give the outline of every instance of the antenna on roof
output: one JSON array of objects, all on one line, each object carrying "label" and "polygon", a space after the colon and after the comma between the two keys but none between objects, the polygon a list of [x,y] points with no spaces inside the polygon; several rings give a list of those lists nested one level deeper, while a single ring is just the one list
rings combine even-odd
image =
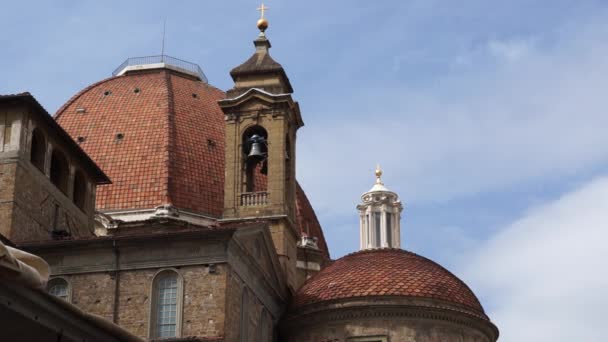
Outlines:
[{"label": "antenna on roof", "polygon": [[161,56],[163,57],[160,57],[164,60],[165,39],[166,31],[166,20],[165,18],[163,25],[163,34],[162,39]]}]

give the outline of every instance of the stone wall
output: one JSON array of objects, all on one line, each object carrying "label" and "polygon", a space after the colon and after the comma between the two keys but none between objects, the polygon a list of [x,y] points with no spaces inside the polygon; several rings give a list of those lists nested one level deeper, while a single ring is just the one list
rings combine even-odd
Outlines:
[{"label": "stone wall", "polygon": [[71,302],[76,305],[85,312],[97,315],[111,321],[113,320],[114,307],[115,279],[112,274],[106,272],[102,273],[96,273],[76,275],[62,277],[70,284],[71,290]]},{"label": "stone wall", "polygon": [[[247,287],[235,272],[231,272],[228,281],[226,309],[226,321],[228,328],[226,331],[226,341],[271,342],[272,340],[274,325],[267,311],[263,314],[265,310],[263,305],[252,290]],[[248,334],[247,338],[243,340],[240,333],[244,330],[241,324],[241,315],[244,306],[247,306],[248,315],[246,324],[248,325],[246,330]],[[248,302],[242,303],[243,291],[248,291]],[[262,315],[267,315],[267,319],[263,322]],[[266,341],[262,339],[266,337]]]},{"label": "stone wall", "polygon": [[[427,342],[448,341],[471,342],[492,342],[483,333],[468,326],[458,325],[445,321],[416,318],[380,317],[376,318],[356,318],[335,322],[326,322],[300,329],[291,329],[285,339],[290,342],[307,342],[311,341],[326,342],[371,341],[376,342]],[[371,339],[362,339],[366,337]]]},{"label": "stone wall", "polygon": [[13,209],[14,185],[16,176],[16,163],[2,163],[0,160],[0,234],[8,237],[11,231],[12,223],[13,219],[12,215]]},{"label": "stone wall", "polygon": [[[86,312],[94,314],[115,322],[135,335],[144,338],[148,338],[150,329],[149,322],[151,311],[151,304],[152,286],[154,277],[161,269],[147,269],[143,270],[120,271],[117,277],[114,272],[105,272],[84,274],[62,275],[63,279],[67,280],[71,289],[71,302]],[[176,269],[183,279],[182,330],[181,336],[216,337],[224,337],[225,311],[226,305],[227,267],[224,263],[215,266],[214,272],[209,274],[209,266],[187,266]],[[119,279],[118,310],[114,308],[115,299],[116,279]],[[115,311],[119,317],[114,317]]]},{"label": "stone wall", "polygon": [[51,232],[55,229],[62,230],[75,238],[92,237],[90,217],[74,205],[70,199],[52,184],[48,180],[43,174],[29,165],[23,165],[26,163],[18,163],[16,168],[15,189],[13,213],[13,223],[9,237],[13,242],[36,241],[52,239]]},{"label": "stone wall", "polygon": [[72,203],[70,199],[53,186],[43,174],[22,162],[16,161],[12,163],[0,164],[0,233],[16,243],[27,241],[33,241],[48,240],[52,238],[51,233],[54,227],[64,230],[74,237],[78,238],[91,236],[89,217]]},{"label": "stone wall", "polygon": [[205,336],[212,337],[216,336],[220,337],[225,335],[226,288],[227,284],[227,273],[230,271],[226,264],[218,265],[213,273],[208,273],[208,267],[201,266],[185,267],[180,270],[184,278],[185,293],[184,304],[183,327],[183,336]]},{"label": "stone wall", "polygon": [[226,311],[225,318],[226,326],[229,327],[226,331],[226,341],[239,341],[240,335],[240,321],[241,309],[242,287],[242,282],[238,276],[234,272],[230,272],[227,279],[226,300]]}]

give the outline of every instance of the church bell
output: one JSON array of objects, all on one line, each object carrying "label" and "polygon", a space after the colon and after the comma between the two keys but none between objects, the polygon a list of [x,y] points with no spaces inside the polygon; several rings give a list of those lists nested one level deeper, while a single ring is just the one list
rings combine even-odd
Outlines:
[{"label": "church bell", "polygon": [[266,158],[265,147],[265,139],[259,135],[255,134],[249,140],[250,146],[251,146],[246,160],[253,160],[258,161],[262,160]]}]

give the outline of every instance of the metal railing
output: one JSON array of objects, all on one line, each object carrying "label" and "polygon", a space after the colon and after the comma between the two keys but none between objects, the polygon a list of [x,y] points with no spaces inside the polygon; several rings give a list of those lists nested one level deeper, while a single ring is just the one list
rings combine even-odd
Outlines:
[{"label": "metal railing", "polygon": [[268,193],[266,192],[251,192],[247,193],[242,193],[241,196],[241,206],[259,206],[268,204]]},{"label": "metal railing", "polygon": [[116,68],[112,74],[114,77],[121,73],[126,67],[133,66],[155,64],[163,63],[198,75],[201,80],[205,83],[208,83],[208,79],[199,65],[193,63],[169,56],[165,55],[158,55],[154,56],[134,57],[129,58],[123,62],[120,66]]}]

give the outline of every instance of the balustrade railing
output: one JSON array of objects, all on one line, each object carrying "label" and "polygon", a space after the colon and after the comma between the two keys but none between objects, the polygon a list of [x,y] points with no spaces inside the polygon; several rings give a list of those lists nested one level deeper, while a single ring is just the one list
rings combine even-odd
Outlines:
[{"label": "balustrade railing", "polygon": [[186,61],[176,58],[165,55],[159,55],[155,56],[133,57],[128,59],[122,63],[119,67],[115,69],[112,75],[115,76],[119,74],[126,68],[132,66],[146,65],[162,63],[176,67],[198,75],[201,80],[205,83],[209,82],[208,81],[202,69],[197,64]]},{"label": "balustrade railing", "polygon": [[241,206],[259,206],[268,204],[268,193],[266,192],[251,192],[247,193],[242,193],[241,196]]}]

